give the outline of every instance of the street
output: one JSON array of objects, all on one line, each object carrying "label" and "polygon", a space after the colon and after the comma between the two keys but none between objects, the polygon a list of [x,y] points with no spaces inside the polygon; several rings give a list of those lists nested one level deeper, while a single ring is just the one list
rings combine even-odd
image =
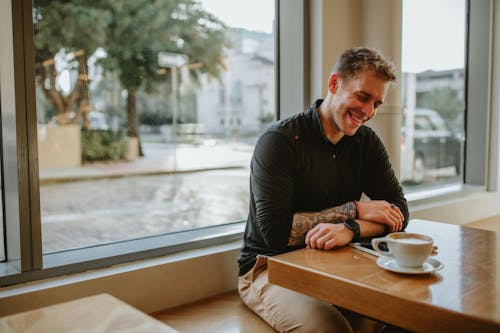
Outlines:
[{"label": "street", "polygon": [[248,168],[174,174],[158,176],[141,176],[79,182],[73,182],[47,185],[40,188],[42,219],[42,233],[44,253],[102,244],[189,229],[244,220],[248,212]]}]

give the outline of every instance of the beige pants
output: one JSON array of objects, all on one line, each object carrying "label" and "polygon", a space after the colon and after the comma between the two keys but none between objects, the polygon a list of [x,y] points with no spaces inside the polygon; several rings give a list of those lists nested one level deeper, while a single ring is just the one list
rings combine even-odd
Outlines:
[{"label": "beige pants", "polygon": [[308,296],[268,283],[267,258],[263,256],[258,256],[255,266],[243,276],[239,277],[238,290],[241,298],[245,304],[278,332],[312,332],[316,333],[327,332],[380,332],[385,325],[345,310],[339,310],[333,306]]}]

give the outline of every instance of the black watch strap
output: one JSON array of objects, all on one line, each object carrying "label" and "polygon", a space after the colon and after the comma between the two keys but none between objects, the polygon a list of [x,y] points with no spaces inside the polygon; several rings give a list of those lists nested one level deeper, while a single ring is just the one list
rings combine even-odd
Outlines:
[{"label": "black watch strap", "polygon": [[354,232],[354,236],[352,240],[352,242],[356,242],[359,241],[360,237],[360,227],[358,222],[351,218],[348,218],[347,220],[342,223],[346,226],[346,227]]}]

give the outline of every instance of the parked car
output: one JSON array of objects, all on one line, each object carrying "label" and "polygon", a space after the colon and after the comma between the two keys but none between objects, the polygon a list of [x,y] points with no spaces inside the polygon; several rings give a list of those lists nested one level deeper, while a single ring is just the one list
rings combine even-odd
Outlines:
[{"label": "parked car", "polygon": [[444,120],[438,112],[431,109],[415,108],[413,118],[413,131],[409,130],[411,122],[406,113],[403,121],[401,149],[402,158],[401,169],[401,181],[410,181],[417,184],[422,182],[429,170],[437,171],[446,168],[453,167],[456,175],[460,173],[461,168],[463,140],[463,136],[452,132],[448,129]]}]

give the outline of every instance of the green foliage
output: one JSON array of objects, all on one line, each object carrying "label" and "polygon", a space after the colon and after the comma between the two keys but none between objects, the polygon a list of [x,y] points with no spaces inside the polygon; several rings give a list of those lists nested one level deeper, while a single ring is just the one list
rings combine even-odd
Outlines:
[{"label": "green foliage", "polygon": [[[197,83],[200,73],[207,73],[212,77],[218,78],[225,68],[224,59],[224,50],[230,46],[226,26],[213,15],[205,11],[196,0],[62,0],[42,1],[34,1],[33,9],[37,70],[37,76],[40,85],[46,85],[46,80],[42,72],[42,62],[53,58],[62,49],[67,53],[83,49],[85,62],[99,48],[105,51],[106,57],[98,61],[105,71],[116,73],[122,86],[133,96],[141,89],[150,93],[161,79],[170,83],[170,71],[166,71],[166,76],[158,76],[158,52],[173,52],[187,55],[190,63],[197,64],[188,70],[191,77]],[[135,98],[127,99],[128,133],[137,135],[137,115]],[[46,93],[47,99],[53,99],[54,92]],[[74,66],[83,66],[75,62]]]},{"label": "green foliage", "polygon": [[464,101],[459,98],[458,91],[449,87],[443,87],[439,88],[435,88],[430,91],[417,94],[417,102],[416,100],[417,107],[429,108],[438,111],[445,120],[449,129],[453,131],[462,131],[463,129]]},{"label": "green foliage", "polygon": [[226,35],[226,28],[222,22],[212,15],[204,11],[196,1],[190,0],[158,0],[153,2],[149,0],[120,1],[114,0],[108,0],[103,7],[107,8],[111,14],[112,20],[108,30],[108,38],[105,48],[109,56],[106,63],[107,67],[114,69],[118,72],[120,81],[127,90],[137,90],[142,84],[149,91],[153,83],[161,79],[157,74],[158,67],[157,58],[159,52],[173,52],[187,55],[190,63],[198,63],[202,65],[197,68],[191,70],[192,77],[197,78],[197,73],[206,72],[217,77],[224,68],[223,57],[224,48],[229,47],[230,43]]},{"label": "green foliage", "polygon": [[444,118],[448,120],[452,120],[459,116],[463,113],[464,107],[464,102],[460,100],[458,94],[457,90],[453,89],[449,87],[442,87],[440,88],[435,88],[429,92],[419,93],[417,97],[417,106],[420,107],[433,109],[438,111]]},{"label": "green foliage", "polygon": [[82,161],[87,162],[101,160],[118,160],[124,158],[127,148],[127,143],[124,138],[123,133],[119,131],[117,132],[110,130],[91,130],[82,129]]},{"label": "green foliage", "polygon": [[92,6],[92,1],[76,0],[71,1],[38,1],[34,8],[35,20],[35,32],[36,36],[35,45],[38,50],[42,49],[49,50],[55,54],[61,49],[66,49],[67,51],[83,49],[87,51],[91,54],[100,46],[104,45],[106,38],[105,30],[111,19],[110,13],[98,7]]},{"label": "green foliage", "polygon": [[106,30],[111,21],[111,16],[109,12],[97,6],[98,1],[77,0],[69,1],[35,1],[33,10],[36,57],[37,64],[54,57],[60,50],[64,49],[66,53],[83,50],[86,59],[92,55],[98,47],[105,45],[107,38]]}]

